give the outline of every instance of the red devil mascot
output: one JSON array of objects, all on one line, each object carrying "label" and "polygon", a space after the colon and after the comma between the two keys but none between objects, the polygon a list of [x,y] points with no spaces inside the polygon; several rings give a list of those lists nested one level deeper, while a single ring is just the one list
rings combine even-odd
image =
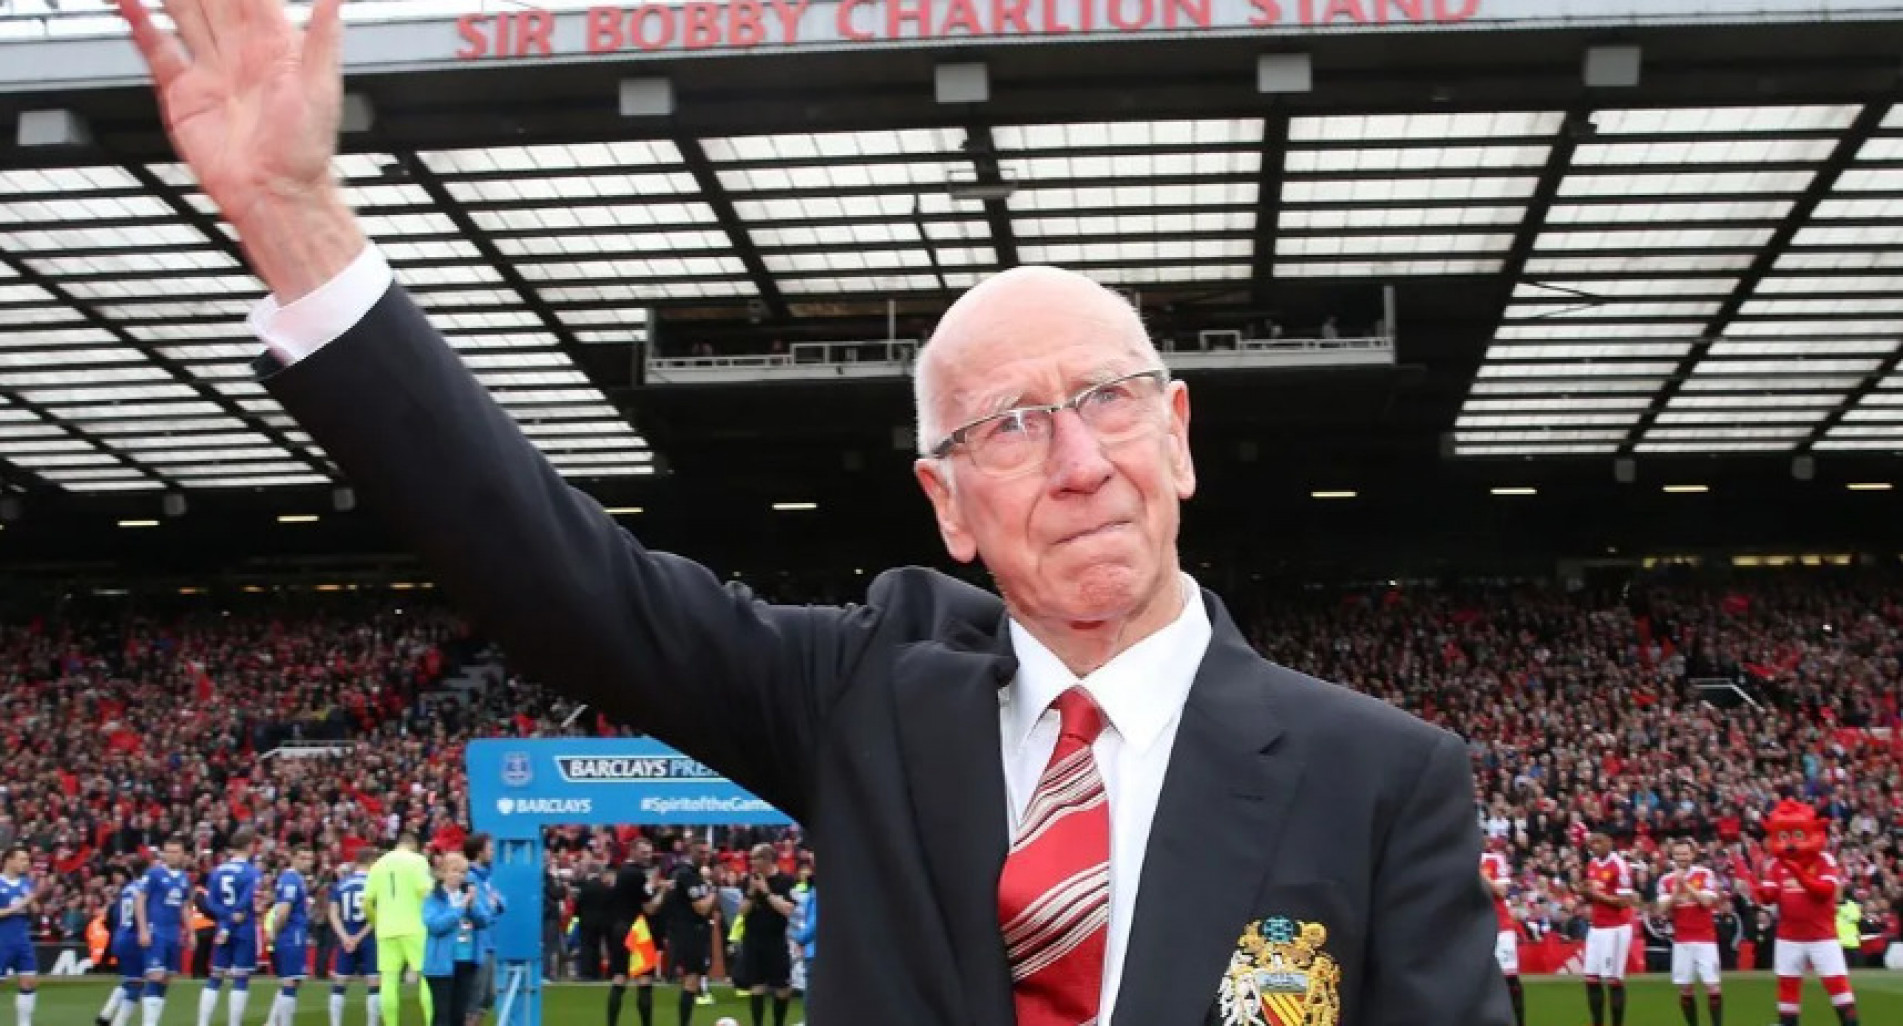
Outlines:
[{"label": "red devil mascot", "polygon": [[1858,1019],[1843,952],[1836,939],[1835,910],[1843,888],[1837,861],[1825,850],[1827,827],[1810,805],[1790,800],[1780,801],[1766,820],[1767,846],[1772,856],[1758,885],[1759,901],[1777,909],[1775,957],[1778,1008],[1781,1026],[1798,1026],[1801,985],[1807,967],[1820,977],[1843,1026],[1856,1026]]}]

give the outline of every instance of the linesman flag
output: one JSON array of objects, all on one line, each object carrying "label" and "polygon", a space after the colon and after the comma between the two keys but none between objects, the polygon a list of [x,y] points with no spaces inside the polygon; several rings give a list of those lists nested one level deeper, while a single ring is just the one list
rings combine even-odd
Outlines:
[{"label": "linesman flag", "polygon": [[626,938],[626,946],[630,954],[629,975],[638,977],[654,971],[658,968],[659,961],[657,946],[651,934],[645,915],[636,918]]}]

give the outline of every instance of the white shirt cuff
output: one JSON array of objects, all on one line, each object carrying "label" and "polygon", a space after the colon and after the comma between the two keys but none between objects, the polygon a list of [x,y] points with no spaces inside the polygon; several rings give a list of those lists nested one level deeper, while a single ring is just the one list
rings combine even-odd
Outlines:
[{"label": "white shirt cuff", "polygon": [[308,356],[354,327],[384,295],[394,281],[393,272],[374,244],[369,244],[343,271],[317,289],[286,306],[280,306],[274,295],[268,295],[257,303],[247,320],[249,327],[287,367]]}]

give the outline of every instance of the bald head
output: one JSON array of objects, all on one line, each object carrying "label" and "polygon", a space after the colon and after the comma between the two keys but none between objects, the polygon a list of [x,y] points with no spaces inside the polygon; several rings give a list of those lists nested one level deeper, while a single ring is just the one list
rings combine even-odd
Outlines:
[{"label": "bald head", "polygon": [[987,356],[1024,352],[1046,339],[1046,326],[1053,317],[1063,317],[1103,341],[1106,352],[1135,354],[1152,366],[1162,363],[1135,308],[1120,294],[1081,274],[1052,266],[1019,266],[992,276],[965,292],[944,314],[918,362],[914,376],[918,450],[922,455],[944,438],[952,414],[947,404],[970,410],[982,405]]},{"label": "bald head", "polygon": [[[930,501],[949,556],[962,563],[981,561],[1017,622],[1024,623],[1078,675],[1102,665],[1111,655],[1167,623],[1185,605],[1176,549],[1180,502],[1192,496],[1196,480],[1188,443],[1189,407],[1187,385],[1171,379],[1132,304],[1087,277],[1050,267],[1020,267],[987,279],[953,304],[918,364],[915,384],[921,455],[913,470]],[[977,441],[941,459],[928,453],[964,424],[1000,416]],[[1010,411],[1027,407],[1064,411],[1055,416],[1009,416]]]}]

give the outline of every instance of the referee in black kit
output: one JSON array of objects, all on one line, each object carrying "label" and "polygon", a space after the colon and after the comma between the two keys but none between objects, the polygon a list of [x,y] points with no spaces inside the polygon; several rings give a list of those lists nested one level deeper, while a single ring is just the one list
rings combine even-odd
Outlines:
[{"label": "referee in black kit", "polygon": [[777,871],[774,847],[761,843],[751,849],[740,916],[744,922],[736,977],[749,990],[753,1026],[764,1026],[765,996],[770,989],[774,994],[774,1026],[784,1026],[791,997],[791,960],[787,934],[789,917],[796,908],[792,896],[794,879]]},{"label": "referee in black kit", "polygon": [[663,895],[661,916],[665,924],[667,957],[670,969],[681,974],[682,989],[679,998],[679,1026],[690,1026],[697,996],[701,992],[711,962],[712,934],[709,919],[716,901],[716,890],[703,874],[710,856],[707,842],[691,842],[686,858],[676,864],[671,875],[661,883]]},{"label": "referee in black kit", "polygon": [[604,962],[612,959],[623,949],[621,940],[611,935],[614,908],[613,869],[605,864],[588,866],[575,890],[575,911],[579,944],[578,971],[583,981],[599,981],[603,979]]},{"label": "referee in black kit", "polygon": [[[629,857],[617,870],[613,894],[613,918],[610,941],[620,945],[619,961],[611,968],[612,983],[607,1006],[607,1026],[617,1026],[630,974],[632,950],[626,942],[635,922],[644,915],[649,916],[649,930],[654,931],[661,897],[649,886],[650,877],[655,871],[652,843],[643,838],[635,841]],[[656,977],[655,967],[650,966],[647,971],[632,978],[637,991],[636,1005],[641,1026],[652,1026],[652,986]]]}]

